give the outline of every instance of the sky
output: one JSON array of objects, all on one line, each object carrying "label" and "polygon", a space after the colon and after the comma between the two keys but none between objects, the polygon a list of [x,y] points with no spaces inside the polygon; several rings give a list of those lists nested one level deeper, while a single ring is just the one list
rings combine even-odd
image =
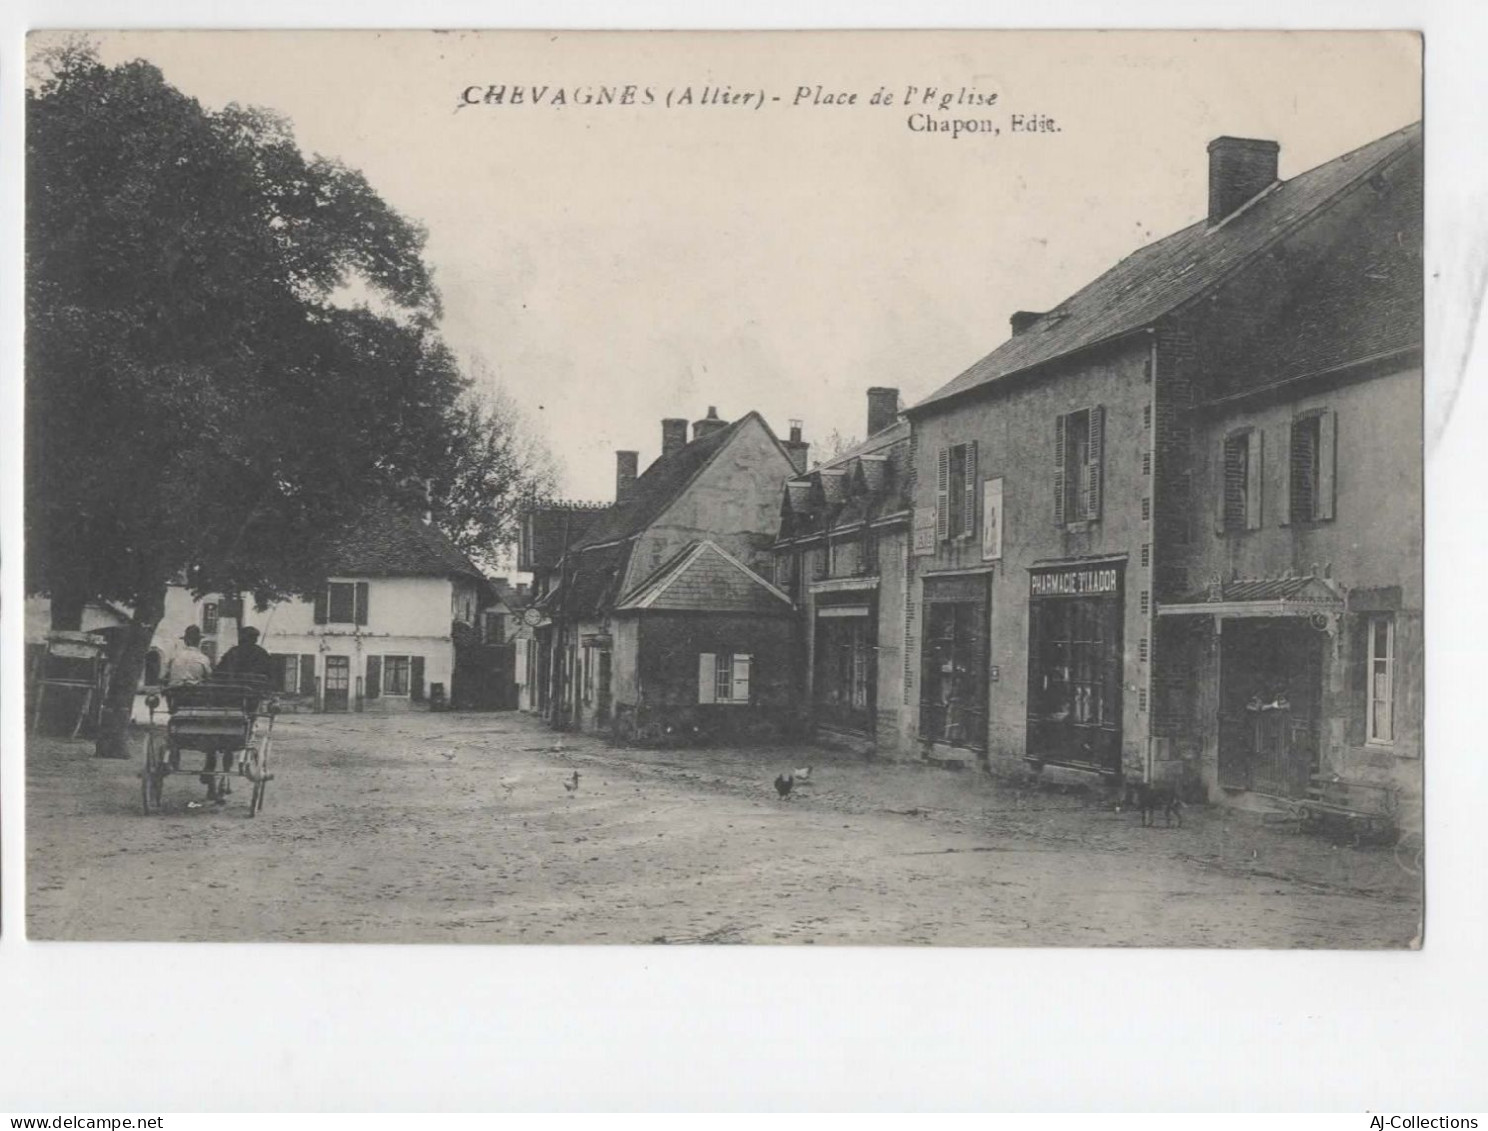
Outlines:
[{"label": "sky", "polygon": [[[426,253],[444,300],[444,336],[468,365],[505,384],[560,460],[568,498],[611,500],[617,449],[639,450],[643,469],[658,453],[662,417],[701,418],[711,405],[727,420],[757,409],[781,436],[794,418],[817,450],[830,434],[862,436],[868,386],[899,387],[906,405],[923,398],[1005,340],[1012,311],[1047,309],[1140,245],[1200,219],[1206,207],[1206,143],[1222,134],[1278,140],[1281,176],[1290,177],[1421,117],[1418,40],[1406,33],[897,32],[665,33],[119,32],[98,37],[105,62],[143,57],[211,109],[236,101],[270,108],[290,118],[301,147],[361,169],[384,199],[428,230]],[[635,85],[635,104],[581,105],[585,92]],[[996,99],[989,105],[922,103],[927,89]],[[996,133],[915,128],[959,119],[989,123]],[[511,104],[512,87],[545,87],[542,104]],[[704,86],[748,99],[701,106]],[[1056,128],[1015,132],[1013,116]],[[690,88],[693,102],[666,107],[666,97]],[[491,86],[506,88],[500,105],[484,101]],[[893,104],[870,103],[881,88]]]}]

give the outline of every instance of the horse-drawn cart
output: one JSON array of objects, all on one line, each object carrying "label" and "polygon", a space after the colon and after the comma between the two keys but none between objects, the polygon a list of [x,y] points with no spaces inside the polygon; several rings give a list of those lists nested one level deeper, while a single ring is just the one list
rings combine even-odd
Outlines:
[{"label": "horse-drawn cart", "polygon": [[[236,674],[212,676],[205,682],[163,688],[168,717],[162,736],[154,717],[161,700],[156,694],[146,697],[151,716],[142,775],[142,800],[145,813],[158,812],[162,809],[164,782],[174,773],[195,773],[209,783],[209,795],[222,801],[229,791],[228,780],[235,775],[251,782],[249,816],[262,811],[266,786],[273,778],[270,762],[275,703],[266,678]],[[201,769],[189,769],[183,765],[187,751],[204,755]]]}]

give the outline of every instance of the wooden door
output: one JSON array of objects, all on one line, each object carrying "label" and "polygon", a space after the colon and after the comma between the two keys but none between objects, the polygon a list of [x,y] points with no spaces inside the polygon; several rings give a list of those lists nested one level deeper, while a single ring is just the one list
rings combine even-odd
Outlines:
[{"label": "wooden door", "polygon": [[349,658],[344,656],[327,656],[325,662],[324,693],[324,710],[329,711],[348,711],[349,701],[350,675]]}]

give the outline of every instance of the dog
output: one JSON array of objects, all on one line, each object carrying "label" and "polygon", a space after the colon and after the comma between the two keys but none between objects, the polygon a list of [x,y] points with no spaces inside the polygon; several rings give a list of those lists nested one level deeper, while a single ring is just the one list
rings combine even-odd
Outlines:
[{"label": "dog", "polygon": [[1140,809],[1143,827],[1154,827],[1156,814],[1160,811],[1164,814],[1166,826],[1171,827],[1176,819],[1178,827],[1182,827],[1182,802],[1174,785],[1170,783],[1150,783],[1133,781],[1125,784],[1124,791],[1115,809],[1118,813],[1124,808]]}]

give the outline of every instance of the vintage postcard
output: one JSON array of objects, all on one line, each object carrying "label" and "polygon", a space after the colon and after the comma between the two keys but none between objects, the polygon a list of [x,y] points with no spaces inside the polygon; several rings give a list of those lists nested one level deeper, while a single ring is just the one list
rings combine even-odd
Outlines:
[{"label": "vintage postcard", "polygon": [[32,33],[26,104],[26,928],[31,939],[1383,949],[1421,946],[1423,914],[1423,41],[1409,32],[100,32]]}]

